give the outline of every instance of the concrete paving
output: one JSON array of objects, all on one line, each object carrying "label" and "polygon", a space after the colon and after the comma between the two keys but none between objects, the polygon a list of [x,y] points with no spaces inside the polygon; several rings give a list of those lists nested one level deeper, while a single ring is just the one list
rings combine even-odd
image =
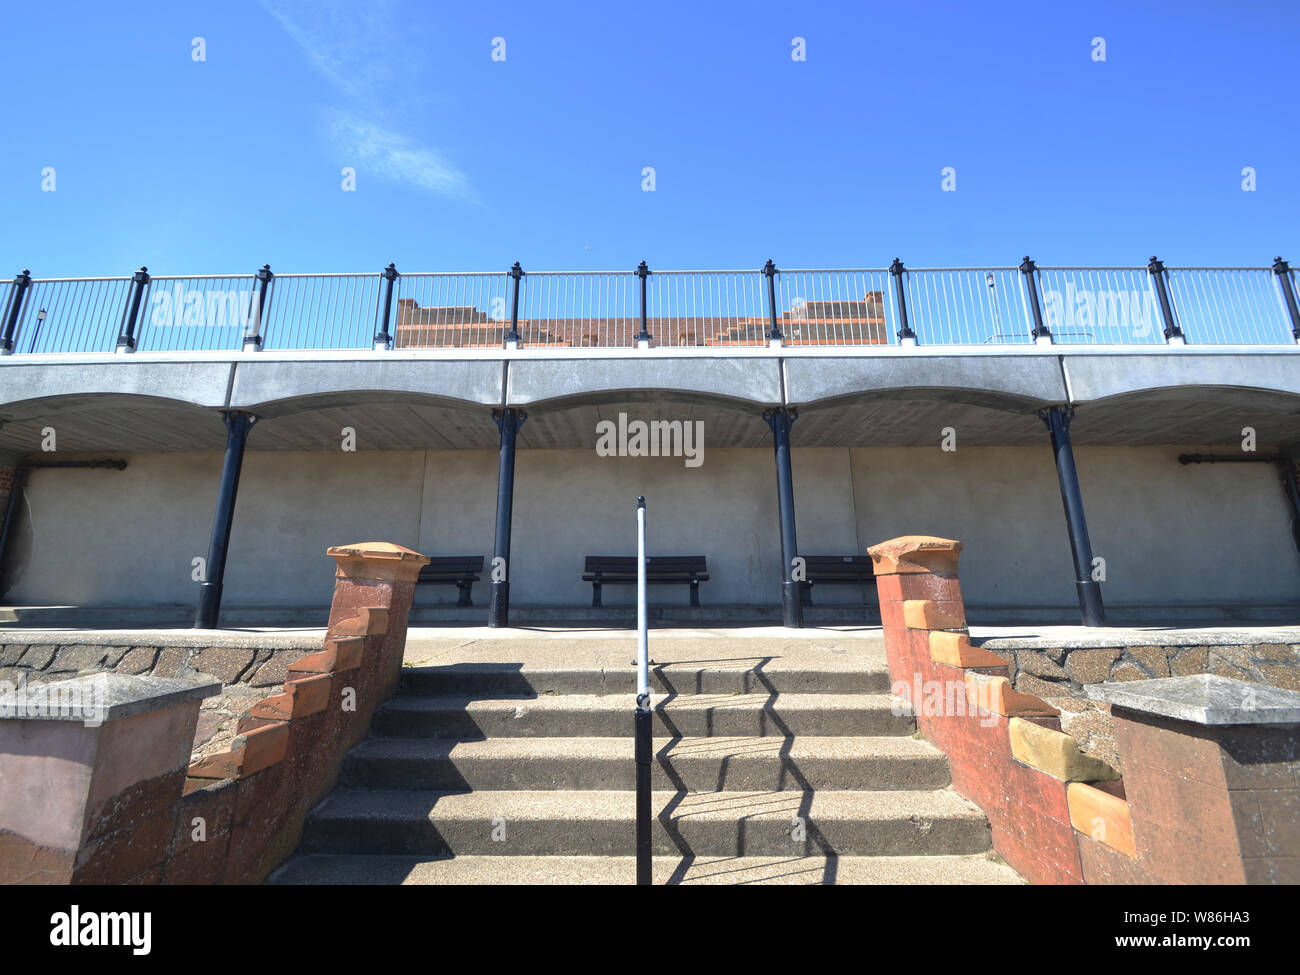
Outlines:
[{"label": "concrete paving", "polygon": [[[400,856],[313,855],[297,858],[270,879],[271,884],[472,885],[626,885],[635,882],[635,857],[586,856],[462,856],[440,859]],[[1012,885],[1024,883],[1018,875],[993,854],[958,856],[819,857],[815,856],[744,857],[654,857],[652,873],[654,884],[728,884],[817,885],[836,884],[891,885],[985,884]]]}]

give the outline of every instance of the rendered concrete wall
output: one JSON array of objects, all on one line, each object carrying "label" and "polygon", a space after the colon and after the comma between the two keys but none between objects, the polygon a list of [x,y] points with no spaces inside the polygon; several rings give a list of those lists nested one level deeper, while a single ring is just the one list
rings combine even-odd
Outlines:
[{"label": "rendered concrete wall", "polygon": [[[686,469],[680,458],[602,458],[587,450],[519,450],[517,464],[511,594],[516,604],[590,604],[590,587],[579,580],[584,555],[634,552],[634,498],[644,492],[650,503],[650,553],[708,555],[712,579],[701,591],[705,604],[777,603],[780,569],[773,453],[769,448],[707,450],[703,467]],[[793,455],[800,550],[808,554],[860,553],[875,542],[909,533],[935,534],[964,540],[966,601],[973,606],[1074,606],[1071,563],[1054,466],[1046,442],[1040,448],[797,448]],[[226,605],[326,605],[333,581],[324,547],[340,541],[390,540],[429,554],[492,554],[497,451],[250,452],[246,458],[226,580]],[[1077,448],[1076,453],[1095,552],[1108,560],[1107,603],[1112,606],[1300,602],[1300,563],[1288,531],[1291,514],[1272,465],[1178,465],[1177,456],[1196,447]],[[125,471],[34,470],[15,549],[20,576],[6,603],[120,606],[194,602],[190,559],[206,553],[220,464],[217,454],[134,454]],[[818,604],[861,603],[861,591],[829,586],[816,592]],[[420,587],[417,603],[453,602],[453,587]],[[655,587],[656,602],[685,603],[686,587]],[[606,591],[608,605],[631,603],[631,588]],[[486,606],[487,586],[478,586],[475,602]]]}]

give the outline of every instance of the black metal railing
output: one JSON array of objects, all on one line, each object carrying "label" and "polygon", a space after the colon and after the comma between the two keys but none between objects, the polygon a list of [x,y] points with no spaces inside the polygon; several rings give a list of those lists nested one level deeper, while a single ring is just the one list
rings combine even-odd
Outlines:
[{"label": "black metal railing", "polygon": [[349,274],[278,274],[267,265],[247,275],[157,276],[142,268],[129,277],[33,278],[27,270],[0,286],[0,353],[16,355],[319,349],[393,350],[521,347],[680,348],[684,347],[934,345],[1290,345],[1300,340],[1295,273],[1280,257],[1267,267],[1168,267],[1154,257],[1144,266],[1042,267],[1027,257],[1020,264],[983,268],[910,268],[897,259],[889,268],[868,269],[780,269],[772,262],[750,271],[660,271],[642,265],[626,272],[527,272],[516,263],[509,271],[473,273],[400,273],[393,264],[378,272]]}]

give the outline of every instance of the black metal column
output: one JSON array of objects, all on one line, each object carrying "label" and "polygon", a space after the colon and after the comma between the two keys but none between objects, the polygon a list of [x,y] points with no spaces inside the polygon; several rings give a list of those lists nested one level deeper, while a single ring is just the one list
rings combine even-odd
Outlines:
[{"label": "black metal column", "polygon": [[1288,263],[1278,256],[1273,263],[1272,267],[1280,285],[1292,328],[1293,338],[1300,343],[1300,308],[1297,304],[1297,300],[1291,275],[1291,269]]},{"label": "black metal column", "polygon": [[1083,626],[1105,626],[1104,611],[1100,583],[1092,579],[1092,563],[1093,557],[1069,432],[1069,426],[1074,414],[1073,408],[1058,406],[1039,411],[1038,415],[1048,427],[1056,465],[1075,569],[1077,592]]},{"label": "black metal column", "polygon": [[770,330],[767,337],[770,343],[782,344],[783,338],[777,319],[775,292],[775,277],[779,272],[772,260],[768,259],[761,271],[767,279],[767,289]]},{"label": "black metal column", "polygon": [[[499,466],[494,555],[492,562],[488,626],[493,627],[508,627],[509,603],[509,568],[513,497],[516,435],[526,418],[525,411],[510,408],[492,411],[500,433]],[[495,577],[498,572],[504,577],[498,581]]]},{"label": "black metal column", "polygon": [[390,320],[392,299],[395,282],[400,275],[392,261],[382,272],[382,277],[385,283],[384,290],[382,317],[372,343],[372,350],[377,351],[390,351],[393,346],[392,336],[390,330]]},{"label": "black metal column", "polygon": [[643,344],[647,347],[652,340],[647,327],[647,278],[652,273],[643,259],[638,266],[636,273],[639,279],[640,309],[640,331],[636,338],[639,348]]},{"label": "black metal column", "polygon": [[905,283],[903,276],[906,272],[906,268],[899,258],[895,257],[889,268],[895,287],[900,328],[896,334],[900,344],[908,343],[915,344],[917,336],[910,326],[909,322],[906,302]]},{"label": "black metal column", "polygon": [[790,428],[797,417],[797,410],[788,408],[766,410],[763,415],[773,433],[777,480],[783,569],[781,586],[783,623],[786,627],[799,628],[803,627],[803,605],[801,595],[802,583],[793,579],[794,561],[798,554],[790,445]]},{"label": "black metal column", "polygon": [[1034,324],[1031,335],[1036,344],[1040,342],[1050,342],[1052,338],[1050,330],[1044,323],[1037,285],[1037,265],[1027,254],[1019,266],[1027,293],[1027,298]]},{"label": "black metal column", "polygon": [[517,260],[508,273],[513,282],[512,293],[511,316],[510,328],[505,337],[505,344],[507,348],[518,347],[520,336],[518,329],[518,315],[521,280],[525,273]]},{"label": "black metal column", "polygon": [[142,266],[140,270],[133,274],[127,304],[124,310],[116,348],[117,352],[135,352],[137,343],[136,329],[144,290],[151,279],[146,267]]},{"label": "black metal column", "polygon": [[1161,311],[1163,324],[1163,333],[1168,343],[1175,344],[1185,344],[1185,337],[1175,318],[1165,278],[1166,269],[1162,261],[1153,255],[1148,264],[1148,270],[1154,282],[1157,296]]},{"label": "black metal column", "polygon": [[262,351],[264,344],[263,326],[272,283],[275,276],[267,263],[255,273],[255,278],[258,283],[255,299],[250,308],[249,320],[246,324],[243,345],[244,351]]},{"label": "black metal column", "polygon": [[11,293],[11,299],[3,326],[3,332],[0,336],[0,355],[6,355],[14,353],[14,335],[26,294],[31,284],[30,270],[24,269],[21,273],[15,276]]},{"label": "black metal column", "polygon": [[201,584],[194,627],[204,629],[216,628],[221,605],[225,567],[245,446],[248,434],[256,419],[252,414],[234,411],[224,414],[228,433],[217,504],[214,517],[204,580]]}]

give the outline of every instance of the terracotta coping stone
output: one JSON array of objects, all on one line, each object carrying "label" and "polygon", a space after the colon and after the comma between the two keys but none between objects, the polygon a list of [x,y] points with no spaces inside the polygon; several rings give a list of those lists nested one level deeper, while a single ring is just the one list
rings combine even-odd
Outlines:
[{"label": "terracotta coping stone", "polygon": [[326,554],[337,561],[336,578],[401,581],[414,582],[421,568],[429,563],[429,558],[413,550],[389,542],[364,542],[327,548]]},{"label": "terracotta coping stone", "polygon": [[365,643],[365,636],[339,638],[326,637],[324,650],[305,655],[290,663],[286,669],[289,674],[301,673],[324,674],[353,670],[360,666],[363,660]]},{"label": "terracotta coping stone", "polygon": [[264,726],[248,730],[237,735],[230,751],[208,756],[190,765],[187,775],[191,778],[212,779],[243,778],[276,764],[283,760],[287,746],[289,734],[289,724],[283,721],[277,721]]},{"label": "terracotta coping stone", "polygon": [[929,638],[930,655],[932,662],[965,668],[1009,668],[1009,661],[990,652],[972,645],[968,634],[964,633],[937,630],[931,632]]},{"label": "terracotta coping stone", "polygon": [[946,600],[941,603],[931,599],[903,600],[904,624],[906,628],[917,630],[945,630],[964,629],[966,625],[963,605],[957,600]]},{"label": "terracotta coping stone", "polygon": [[387,632],[389,615],[389,610],[385,607],[362,607],[357,610],[358,615],[339,621],[330,629],[329,636],[342,638],[382,634]]},{"label": "terracotta coping stone", "polygon": [[986,675],[969,670],[965,675],[965,681],[968,703],[982,710],[1008,717],[1026,716],[1031,717],[1058,717],[1061,712],[1035,696],[1016,691],[1007,677]]},{"label": "terracotta coping stone", "polygon": [[920,535],[908,535],[895,538],[869,547],[868,554],[872,557],[875,574],[880,575],[911,573],[956,573],[959,555],[964,544],[956,540]]},{"label": "terracotta coping stone", "polygon": [[1093,785],[1077,781],[1067,784],[1067,802],[1072,826],[1080,832],[1132,859],[1138,859],[1133,829],[1131,806],[1126,800]]},{"label": "terracotta coping stone", "polygon": [[284,721],[317,713],[324,710],[328,702],[331,680],[331,674],[320,674],[301,678],[284,684],[284,693],[273,695],[253,704],[248,714],[252,717]]}]

